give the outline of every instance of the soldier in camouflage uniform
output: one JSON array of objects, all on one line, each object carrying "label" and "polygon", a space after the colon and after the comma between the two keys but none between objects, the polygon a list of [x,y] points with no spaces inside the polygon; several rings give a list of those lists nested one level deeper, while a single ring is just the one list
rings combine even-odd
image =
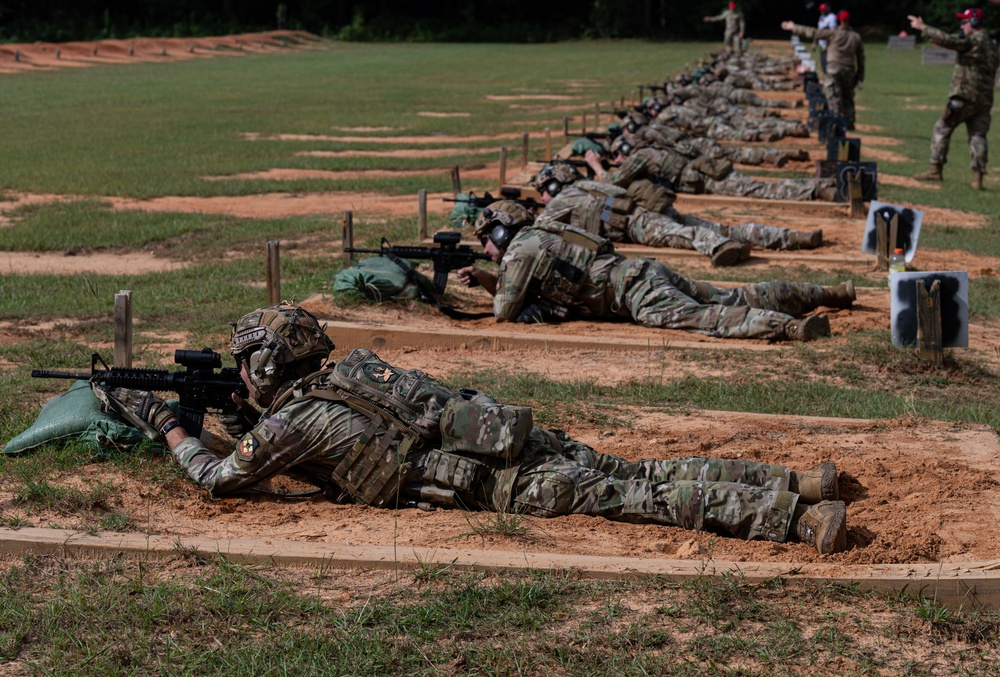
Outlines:
[{"label": "soldier in camouflage uniform", "polygon": [[611,153],[617,153],[616,161],[619,165],[610,171],[605,171],[593,154],[588,153],[587,160],[599,181],[626,188],[634,181],[645,179],[656,182],[666,181],[678,191],[698,194],[703,193],[801,201],[817,199],[833,201],[836,195],[836,180],[832,178],[822,179],[787,179],[775,181],[763,181],[749,177],[734,169],[728,160],[709,158],[695,151],[686,153],[674,148],[641,148],[624,154],[624,147],[617,138]]},{"label": "soldier in camouflage uniform", "polygon": [[824,80],[824,89],[834,114],[845,118],[848,130],[855,129],[855,113],[854,94],[856,86],[861,86],[865,76],[865,66],[863,42],[859,34],[850,27],[850,12],[840,11],[837,17],[839,24],[835,29],[822,29],[796,24],[790,21],[781,22],[782,28],[807,39],[828,39],[826,69],[826,76]]},{"label": "soldier in camouflage uniform", "polygon": [[987,135],[991,124],[991,109],[993,104],[996,73],[1000,57],[997,46],[983,27],[984,15],[982,8],[970,8],[955,15],[962,21],[960,34],[954,35],[926,25],[920,16],[909,16],[912,28],[921,31],[924,39],[957,52],[957,61],[952,78],[947,105],[932,131],[930,169],[913,177],[920,181],[943,181],[942,170],[947,158],[951,136],[955,129],[964,123],[968,132],[973,177],[970,184],[974,189],[982,190],[988,159]]},{"label": "soldier in camouflage uniform", "polygon": [[571,165],[557,163],[544,168],[532,179],[532,185],[539,191],[544,208],[537,219],[567,223],[617,242],[633,242],[649,246],[694,249],[711,258],[713,266],[734,265],[749,255],[749,247],[753,245],[771,249],[791,249],[814,248],[822,244],[822,230],[805,233],[751,222],[729,226],[710,222],[693,215],[682,215],[672,207],[676,195],[664,187],[647,181],[632,182],[628,190],[610,184],[583,180]]},{"label": "soldier in camouflage uniform", "polygon": [[724,48],[728,53],[741,54],[744,52],[743,43],[745,32],[745,21],[742,12],[738,10],[735,2],[730,2],[727,9],[718,15],[709,17],[709,16],[702,17],[704,22],[725,22],[724,37]]},{"label": "soldier in camouflage uniform", "polygon": [[525,322],[556,321],[579,315],[600,319],[629,319],[643,325],[688,331],[717,337],[754,338],[774,340],[808,340],[830,335],[829,318],[824,314],[795,319],[819,307],[849,308],[856,298],[853,284],[849,281],[835,287],[779,281],[722,289],[683,276],[652,259],[629,259],[615,253],[611,241],[574,226],[550,221],[534,221],[529,211],[511,200],[490,204],[477,219],[476,230],[488,255],[501,262],[498,276],[473,265],[458,271],[460,281],[471,286],[473,280],[494,295],[494,314],[499,321]]},{"label": "soldier in camouflage uniform", "polygon": [[234,394],[244,414],[225,420],[227,430],[239,438],[236,450],[226,458],[216,457],[197,438],[189,436],[162,399],[146,391],[116,389],[109,394],[121,412],[166,444],[189,477],[218,497],[253,490],[280,472],[317,484],[329,498],[388,508],[424,505],[510,511],[543,517],[585,513],[623,522],[660,524],[714,532],[743,539],[801,540],[825,554],[846,549],[846,507],[839,499],[835,464],[827,462],[807,473],[753,461],[693,458],[633,462],[603,454],[557,430],[533,427],[531,409],[501,404],[489,396],[469,390],[455,392],[420,371],[396,368],[365,349],[356,349],[341,362],[321,369],[333,345],[316,319],[301,308],[285,303],[253,311],[235,324],[231,348],[252,399],[265,410],[259,412]]}]

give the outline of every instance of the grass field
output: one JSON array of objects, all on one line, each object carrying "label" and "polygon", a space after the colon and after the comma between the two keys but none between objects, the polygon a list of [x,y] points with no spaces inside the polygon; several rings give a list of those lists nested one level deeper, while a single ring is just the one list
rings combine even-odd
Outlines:
[{"label": "grass field", "polygon": [[[178,63],[111,66],[0,76],[5,108],[0,147],[0,191],[77,196],[79,201],[24,206],[0,230],[0,251],[63,251],[77,248],[150,249],[193,264],[173,273],[55,275],[0,274],[0,317],[8,337],[0,343],[0,442],[28,426],[53,385],[28,379],[30,367],[79,369],[88,364],[92,344],[110,342],[110,299],[119,288],[141,293],[142,323],[135,359],[142,365],[166,359],[156,336],[183,334],[191,346],[224,346],[230,320],[263,302],[261,264],[245,254],[267,239],[296,237],[340,227],[321,217],[252,218],[112,211],[103,199],[365,189],[397,194],[451,189],[445,174],[368,180],[203,180],[276,167],[333,170],[440,169],[489,159],[475,150],[497,148],[496,139],[419,145],[456,149],[448,158],[414,159],[298,156],[306,144],[267,139],[275,134],[332,135],[332,128],[376,128],[363,136],[490,135],[561,126],[562,116],[593,110],[593,103],[631,95],[638,83],[656,82],[705,53],[710,45],[601,42],[540,45],[327,44],[327,50]],[[0,672],[68,674],[496,674],[995,674],[1000,651],[997,615],[948,611],[929,599],[864,595],[848,587],[811,590],[727,579],[680,585],[658,580],[616,585],[545,576],[479,577],[433,568],[349,587],[333,572],[295,573],[185,558],[183,574],[164,564],[43,558],[0,564]],[[599,417],[601,402],[871,418],[911,415],[1000,426],[1000,383],[991,367],[952,351],[940,372],[889,345],[888,331],[861,332],[832,355],[809,345],[795,347],[796,361],[747,353],[683,354],[680,359],[731,363],[743,379],[640,377],[622,388],[600,388],[591,381],[557,382],[518,372],[515,364],[499,371],[442,375],[535,407],[540,423]],[[869,45],[866,87],[859,93],[860,121],[902,142],[890,149],[911,159],[878,165],[881,172],[908,175],[925,167],[929,133],[947,91],[951,68],[921,68],[918,52],[887,52],[882,45]],[[956,133],[942,191],[882,186],[879,199],[975,211],[991,216],[987,229],[927,227],[920,245],[1000,256],[1000,187],[990,175],[986,193],[969,191],[965,134]],[[103,515],[91,528],[122,527],[135,517],[102,509],[114,486],[60,494],[46,479],[94,460],[90,451],[71,443],[17,459],[0,457],[0,485],[29,501],[64,501],[69,526],[80,525],[78,511]],[[300,299],[326,286],[339,264],[297,248],[281,255],[285,295]],[[1000,286],[993,277],[974,280],[973,321],[994,326],[1000,313]],[[359,239],[412,234],[413,219],[370,220],[356,214]],[[150,481],[175,469],[161,456],[114,455],[100,462],[125,464]],[[341,150],[411,148],[411,143],[309,141],[308,149]],[[18,332],[23,319],[59,320],[50,331]],[[557,95],[569,99],[524,99],[516,109],[487,97]],[[428,117],[416,113],[470,113],[468,117]],[[533,136],[533,156],[542,156],[541,137]],[[493,183],[473,180],[466,185],[480,191]],[[1000,141],[995,127],[989,138],[996,154]],[[0,525],[12,524],[0,504]]]}]

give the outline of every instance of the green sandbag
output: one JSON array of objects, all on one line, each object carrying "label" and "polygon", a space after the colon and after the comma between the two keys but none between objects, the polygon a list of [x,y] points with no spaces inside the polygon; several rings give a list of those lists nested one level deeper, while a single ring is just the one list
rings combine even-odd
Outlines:
[{"label": "green sandbag", "polygon": [[0,453],[13,454],[30,450],[52,441],[75,438],[94,446],[96,451],[107,447],[131,447],[146,439],[140,431],[101,411],[99,402],[87,381],[78,380],[64,393],[53,398],[46,403],[33,425],[9,441]]},{"label": "green sandbag", "polygon": [[573,155],[585,155],[587,151],[592,150],[602,155],[606,154],[606,149],[595,141],[588,138],[580,138],[575,141],[571,147]]},{"label": "green sandbag", "polygon": [[[407,274],[397,263],[384,256],[374,256],[360,261],[356,266],[342,270],[335,277],[333,291],[357,293],[377,301],[398,298],[408,299],[418,297],[418,291],[416,285],[408,279]],[[431,281],[420,273],[414,273],[426,279],[427,286],[431,285]],[[400,259],[412,270],[413,266],[411,262]]]},{"label": "green sandbag", "polygon": [[472,228],[482,209],[476,206],[475,201],[475,196],[470,193],[459,193],[456,199],[455,205],[449,217],[449,222],[454,229]]}]

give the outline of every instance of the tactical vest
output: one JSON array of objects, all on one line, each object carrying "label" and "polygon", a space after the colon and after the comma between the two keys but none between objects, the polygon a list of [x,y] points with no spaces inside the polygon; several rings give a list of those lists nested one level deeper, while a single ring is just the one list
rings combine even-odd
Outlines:
[{"label": "tactical vest", "polygon": [[551,313],[559,317],[564,317],[580,298],[583,285],[588,279],[588,269],[599,255],[614,253],[614,247],[610,240],[583,230],[577,227],[556,222],[537,222],[531,229],[544,231],[560,237],[559,247],[552,249],[544,249],[540,254],[540,259],[534,269],[530,289],[547,304]]},{"label": "tactical vest", "polygon": [[[488,456],[508,461],[519,454],[533,426],[530,408],[504,405],[474,391],[461,391],[457,394],[419,370],[401,370],[383,362],[371,351],[358,347],[335,366],[314,373],[298,381],[274,402],[270,411],[275,412],[292,403],[314,398],[338,402],[367,417],[369,425],[331,474],[331,479],[343,492],[359,502],[378,507],[392,507],[404,495],[453,506],[455,492],[471,495],[489,466]],[[420,458],[422,473],[417,477],[409,452],[422,446],[430,450]],[[401,484],[407,480],[415,483],[410,492]],[[474,454],[488,458],[479,461],[464,454]]]}]

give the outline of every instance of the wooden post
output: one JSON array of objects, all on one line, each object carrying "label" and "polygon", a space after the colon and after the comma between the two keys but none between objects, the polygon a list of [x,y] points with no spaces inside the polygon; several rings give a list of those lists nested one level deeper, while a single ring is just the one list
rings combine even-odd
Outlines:
[{"label": "wooden post", "polygon": [[938,368],[943,368],[943,346],[940,293],[940,280],[934,280],[928,292],[924,280],[916,280],[917,298],[918,348],[921,358],[933,363]]},{"label": "wooden post", "polygon": [[457,198],[461,191],[460,169],[458,165],[455,165],[451,171],[451,177],[453,193],[453,197]]},{"label": "wooden post", "polygon": [[114,296],[114,334],[113,367],[128,368],[132,367],[132,326],[133,322],[132,307],[132,290],[122,290]]},{"label": "wooden post", "polygon": [[644,98],[644,87],[641,83],[638,88],[639,96],[638,98],[637,105],[641,105],[642,102]]},{"label": "wooden post", "polygon": [[[353,236],[353,212],[345,209],[343,219],[343,238],[342,236],[343,247],[345,250],[354,247]],[[350,267],[352,260],[352,253],[345,251],[343,253],[343,264],[345,268]]]},{"label": "wooden post", "polygon": [[850,205],[850,217],[857,218],[866,216],[866,212],[864,208],[862,182],[862,172],[859,170],[848,176],[848,193]]},{"label": "wooden post", "polygon": [[582,115],[581,126],[581,134],[584,135],[587,133],[587,113],[585,110]]},{"label": "wooden post", "polygon": [[552,149],[551,132],[550,128],[546,127],[545,130],[546,147],[545,158],[546,162],[552,162]]},{"label": "wooden post", "polygon": [[566,115],[563,118],[563,125],[564,143],[568,143],[569,135],[569,119]]},{"label": "wooden post", "polygon": [[898,222],[899,218],[898,214],[893,214],[888,224],[886,223],[882,214],[877,212],[875,215],[876,237],[876,265],[875,270],[882,271],[887,271],[889,259],[896,245],[896,239],[898,231]]},{"label": "wooden post", "polygon": [[620,98],[620,107],[623,111],[625,108],[625,94],[623,93]]},{"label": "wooden post", "polygon": [[266,261],[266,293],[267,305],[275,305],[281,302],[280,281],[280,252],[278,240],[269,240],[266,245],[267,260]]},{"label": "wooden post", "polygon": [[502,146],[500,156],[499,176],[498,193],[499,194],[506,182],[506,172],[507,150],[507,146]]},{"label": "wooden post", "polygon": [[595,131],[600,131],[600,103],[595,101],[594,108],[594,127]]},{"label": "wooden post", "polygon": [[521,167],[524,168],[527,166],[529,159],[529,132],[524,132],[522,139],[522,162]]},{"label": "wooden post", "polygon": [[418,189],[418,239],[421,241],[428,236],[427,211],[427,189]]},{"label": "wooden post", "polygon": [[844,162],[848,161],[849,157],[849,150],[850,146],[846,139],[842,139],[837,142],[838,145],[837,150],[837,160],[840,162]]}]

